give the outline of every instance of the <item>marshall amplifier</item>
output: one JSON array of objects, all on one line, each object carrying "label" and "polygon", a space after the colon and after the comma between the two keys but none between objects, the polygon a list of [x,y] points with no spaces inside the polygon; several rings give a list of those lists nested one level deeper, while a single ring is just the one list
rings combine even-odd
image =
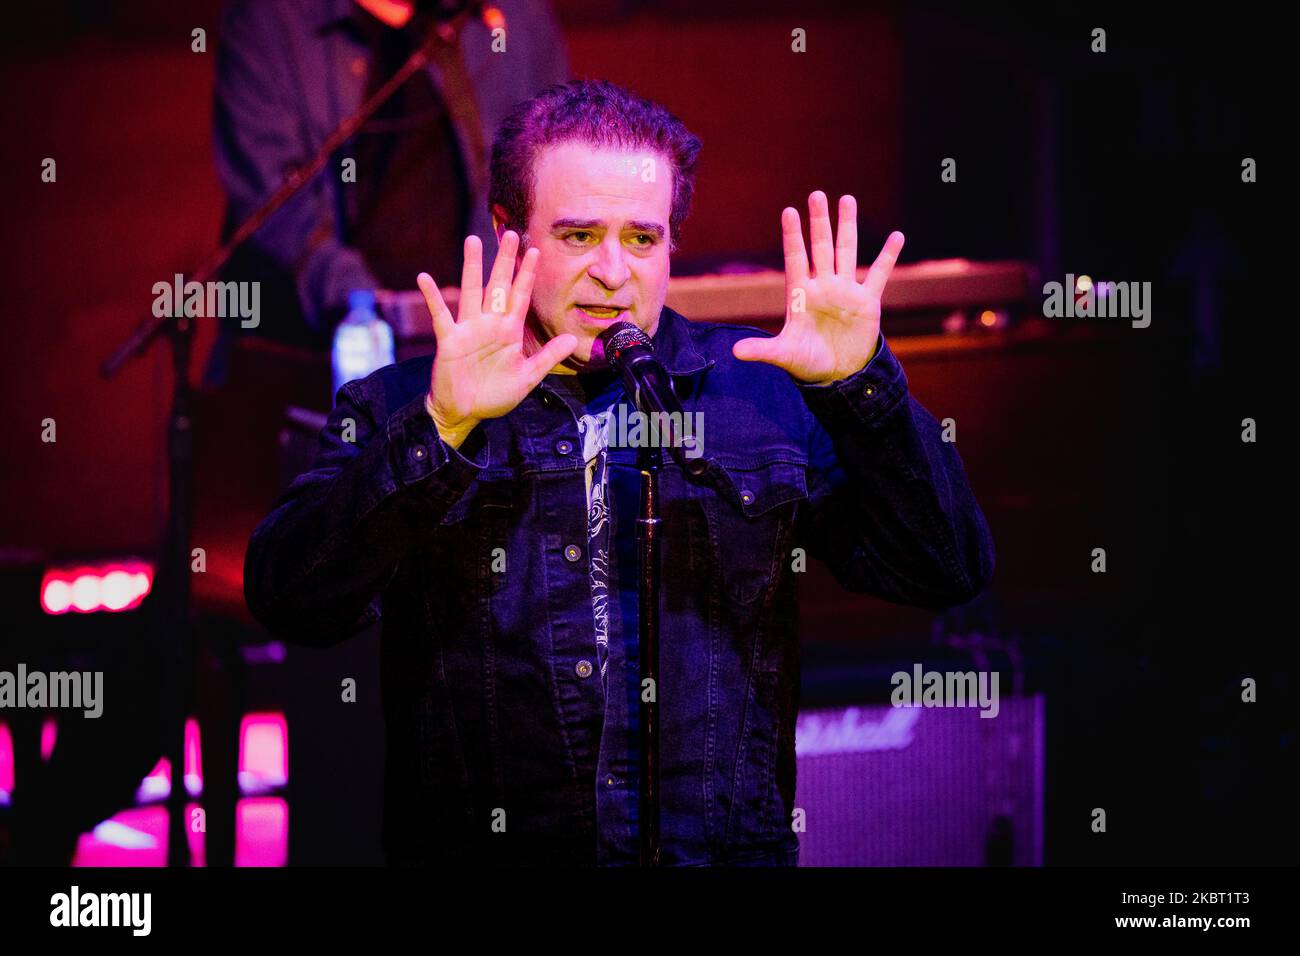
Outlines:
[{"label": "marshall amplifier", "polygon": [[803,711],[796,727],[797,777],[795,827],[799,832],[801,866],[922,866],[1043,865],[1043,791],[1044,697],[1002,697],[995,716],[982,717],[979,708],[874,705]]}]

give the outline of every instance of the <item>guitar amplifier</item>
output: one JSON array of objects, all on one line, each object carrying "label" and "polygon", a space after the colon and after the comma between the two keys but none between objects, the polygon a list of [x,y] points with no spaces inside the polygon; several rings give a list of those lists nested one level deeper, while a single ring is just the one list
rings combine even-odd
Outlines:
[{"label": "guitar amplifier", "polygon": [[971,866],[994,865],[1039,866],[1043,861],[1044,696],[1002,697],[997,717],[982,718],[977,708],[932,708],[879,705],[803,711],[796,726],[797,773],[796,808],[803,810],[803,830],[800,834],[800,866]]}]

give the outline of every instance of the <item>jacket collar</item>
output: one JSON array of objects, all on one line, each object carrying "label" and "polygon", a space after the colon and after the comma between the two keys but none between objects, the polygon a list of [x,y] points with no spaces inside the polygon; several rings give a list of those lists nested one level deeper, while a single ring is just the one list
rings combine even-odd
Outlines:
[{"label": "jacket collar", "polygon": [[[657,328],[651,339],[655,356],[671,377],[688,377],[712,367],[716,362],[703,356],[696,346],[692,322],[665,305],[661,311]],[[571,379],[575,373],[556,373],[552,372],[543,379],[540,387],[553,392],[557,385],[554,379]]]},{"label": "jacket collar", "polygon": [[665,305],[661,312],[657,329],[651,338],[656,356],[671,376],[689,376],[713,366],[714,361],[701,354],[696,347],[693,327],[689,320]]}]

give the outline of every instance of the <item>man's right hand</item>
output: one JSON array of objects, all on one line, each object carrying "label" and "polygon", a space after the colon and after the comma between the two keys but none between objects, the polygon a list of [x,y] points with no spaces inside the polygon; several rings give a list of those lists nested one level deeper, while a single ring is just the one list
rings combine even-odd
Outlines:
[{"label": "man's right hand", "polygon": [[482,242],[473,234],[466,239],[458,315],[454,321],[432,277],[422,272],[416,280],[429,308],[437,344],[427,405],[442,438],[455,447],[483,420],[504,416],[517,406],[555,366],[568,357],[578,345],[576,337],[567,333],[554,337],[532,356],[523,354],[523,332],[539,254],[535,247],[526,251],[516,277],[513,272],[520,238],[513,230],[504,232],[487,286],[483,287]]}]

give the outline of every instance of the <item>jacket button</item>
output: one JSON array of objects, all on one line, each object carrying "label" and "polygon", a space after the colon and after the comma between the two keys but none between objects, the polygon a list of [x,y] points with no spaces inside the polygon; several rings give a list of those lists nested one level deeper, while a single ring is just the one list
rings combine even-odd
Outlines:
[{"label": "jacket button", "polygon": [[425,459],[427,455],[427,449],[422,445],[416,445],[411,450],[411,457],[416,460],[421,461]]},{"label": "jacket button", "polygon": [[582,549],[578,546],[574,544],[570,544],[564,548],[564,555],[567,560],[571,562],[576,562],[582,557]]},{"label": "jacket button", "polygon": [[863,396],[872,396],[875,390],[873,385],[866,385],[863,389]]},{"label": "jacket button", "polygon": [[741,491],[741,499],[744,504],[751,504],[754,499],[753,494],[747,491]]},{"label": "jacket button", "polygon": [[591,662],[585,659],[577,662],[575,667],[575,671],[580,678],[586,678],[590,676],[593,670]]},{"label": "jacket button", "polygon": [[556,445],[556,451],[561,455],[568,455],[573,449],[572,443],[566,440],[559,440]]}]

